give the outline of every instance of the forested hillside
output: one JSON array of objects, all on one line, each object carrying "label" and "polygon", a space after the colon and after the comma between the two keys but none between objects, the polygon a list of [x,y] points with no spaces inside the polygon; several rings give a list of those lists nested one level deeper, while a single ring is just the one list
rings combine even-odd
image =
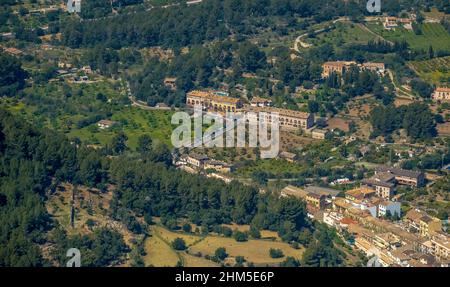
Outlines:
[{"label": "forested hillside", "polygon": [[38,248],[37,244],[45,242],[45,232],[52,228],[54,224],[44,207],[44,202],[52,182],[52,177],[61,180],[72,180],[76,177],[77,161],[75,148],[62,136],[50,131],[38,131],[2,110],[0,114],[1,125],[0,138],[0,164],[1,185],[0,226],[1,230],[0,235],[0,266],[40,266],[45,264]]},{"label": "forested hillside", "polygon": [[[327,235],[327,240],[304,238],[305,231],[310,234],[315,234],[315,228],[307,218],[305,204],[293,198],[280,198],[275,194],[259,195],[257,188],[245,186],[237,182],[227,185],[221,181],[187,174],[170,167],[170,161],[160,155],[162,150],[156,151],[160,147],[140,148],[142,161],[123,156],[109,160],[101,156],[113,152],[114,148],[97,151],[92,149],[78,148],[56,132],[36,129],[1,109],[0,114],[1,131],[0,136],[0,174],[1,178],[0,195],[0,225],[1,231],[0,266],[41,266],[48,265],[52,262],[64,263],[64,253],[67,247],[77,247],[89,254],[85,259],[84,266],[105,266],[119,263],[121,256],[129,251],[120,235],[113,230],[99,229],[89,235],[70,237],[65,232],[46,210],[44,204],[52,196],[60,182],[69,182],[102,188],[107,184],[116,185],[109,213],[111,218],[123,222],[134,233],[147,233],[145,226],[137,222],[134,216],[143,216],[147,224],[152,223],[152,216],[162,217],[164,222],[172,222],[178,218],[187,218],[191,222],[210,230],[218,225],[226,223],[251,224],[254,228],[278,231],[279,237],[288,242],[296,241],[306,245],[326,244],[332,235]],[[329,247],[324,252],[331,252],[328,264],[332,265],[341,263],[339,252]],[[48,243],[52,245],[52,260],[44,259],[41,252],[41,246]],[[317,236],[329,231],[318,230]],[[307,256],[321,256],[315,253]]]},{"label": "forested hillside", "polygon": [[[277,16],[285,17],[290,20],[295,15],[299,17],[312,17],[317,23],[342,16],[360,17],[366,13],[366,1],[351,1],[339,0],[335,1],[319,0],[251,0],[247,1],[227,0],[207,0],[198,5],[186,7],[186,5],[174,6],[169,9],[156,8],[149,12],[138,12],[131,15],[126,14],[111,18],[95,21],[75,21],[64,24],[61,28],[64,36],[63,43],[71,47],[90,46],[100,44],[115,48],[132,45],[141,47],[146,46],[162,46],[178,48],[235,35],[243,37],[265,27],[265,21],[257,20]],[[393,13],[413,7],[413,2],[403,1],[391,1],[385,4],[384,10]]]},{"label": "forested hillside", "polygon": [[[77,248],[82,252],[81,266],[345,266],[364,266],[369,255],[355,248],[357,236],[380,235],[375,224],[367,224],[368,210],[373,221],[408,234],[404,246],[412,246],[409,238],[418,234],[407,231],[399,220],[411,210],[422,209],[424,213],[446,221],[449,211],[450,105],[443,94],[436,100],[436,93],[449,87],[450,24],[448,0],[400,0],[382,1],[382,13],[368,13],[365,0],[207,0],[192,2],[173,0],[83,0],[80,13],[67,12],[61,1],[4,0],[0,9],[0,266],[65,266],[67,249]],[[232,109],[242,112],[255,111],[261,106],[284,117],[277,158],[263,159],[260,147],[194,148],[173,149],[171,145],[172,117],[175,112],[192,112],[186,97],[193,90],[210,91],[209,98],[219,103],[238,102]],[[342,211],[335,203],[352,202],[352,192],[374,182],[379,165],[387,165],[425,174],[426,182],[402,183],[392,176],[385,185],[393,187],[385,196],[374,191],[369,195],[393,203],[399,212],[380,214],[378,201],[345,205]],[[193,164],[197,156],[208,159],[205,163]],[[217,105],[204,105],[205,111],[213,111]]]}]

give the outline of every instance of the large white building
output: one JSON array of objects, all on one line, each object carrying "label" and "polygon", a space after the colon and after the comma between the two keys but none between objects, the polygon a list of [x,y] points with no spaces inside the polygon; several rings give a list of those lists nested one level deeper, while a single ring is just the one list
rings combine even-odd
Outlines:
[{"label": "large white building", "polygon": [[432,96],[432,99],[436,101],[450,101],[450,88],[444,87],[438,87],[435,91]]},{"label": "large white building", "polygon": [[380,217],[385,216],[389,213],[392,217],[393,216],[396,214],[399,218],[401,214],[401,204],[400,202],[386,201],[382,201],[378,206],[378,216]]}]

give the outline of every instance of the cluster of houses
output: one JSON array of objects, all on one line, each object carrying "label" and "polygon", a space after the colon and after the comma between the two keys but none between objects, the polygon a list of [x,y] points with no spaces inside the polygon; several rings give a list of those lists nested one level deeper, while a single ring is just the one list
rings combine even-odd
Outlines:
[{"label": "cluster of houses", "polygon": [[386,72],[385,63],[372,62],[368,62],[360,64],[354,61],[330,61],[326,62],[322,65],[323,72],[322,70],[322,78],[327,78],[333,73],[341,75],[348,69],[353,66],[358,67],[361,71],[366,70],[378,73],[382,75]]},{"label": "cluster of houses", "polygon": [[375,175],[368,179],[364,179],[362,182],[363,186],[374,189],[379,197],[390,200],[394,196],[395,188],[397,184],[403,185],[407,185],[415,187],[419,187],[423,186],[425,182],[425,178],[424,173],[416,171],[406,170],[398,168],[385,166],[380,166],[375,169]]},{"label": "cluster of houses", "polygon": [[6,53],[12,56],[18,57],[24,55],[24,52],[22,50],[12,47],[6,47],[0,46],[1,50]]},{"label": "cluster of houses", "polygon": [[416,209],[411,209],[397,225],[386,221],[375,221],[373,219],[360,220],[358,225],[350,225],[348,231],[358,234],[355,239],[355,246],[362,251],[368,256],[377,256],[381,265],[386,266],[417,267],[422,267],[437,266],[448,267],[450,263],[450,243],[448,234],[442,231],[441,221],[428,215],[424,212]]},{"label": "cluster of houses", "polygon": [[[244,104],[241,99],[230,97],[227,92],[210,90],[202,91],[195,90],[188,93],[186,99],[186,105],[189,107],[193,107],[200,104],[205,111],[222,113],[227,112],[246,112],[255,113],[258,118],[264,114],[266,122],[270,122],[273,113],[278,114],[279,118],[280,128],[283,130],[292,131],[301,130],[314,139],[321,140],[325,140],[330,133],[327,129],[314,128],[315,122],[314,114],[310,113],[287,109],[273,107],[270,99],[259,97],[253,97],[249,102],[249,104]],[[287,161],[296,161],[287,157]]]},{"label": "cluster of houses", "polygon": [[[323,72],[322,70],[322,78],[327,78],[333,73],[341,75],[352,66],[356,66],[361,70],[367,70],[378,73],[378,74],[383,75],[386,73],[386,68],[384,63],[370,62],[359,64],[354,61],[332,61],[326,62],[322,65]],[[435,101],[450,102],[450,87],[437,87],[432,95],[432,99]]]},{"label": "cluster of houses", "polygon": [[403,185],[419,187],[424,185],[424,173],[416,172],[384,166],[380,166],[375,170],[375,174],[372,178],[363,180],[360,187],[344,192],[333,189],[315,186],[309,186],[302,188],[289,185],[281,191],[281,196],[293,196],[306,201],[309,216],[341,231],[345,230],[354,237],[350,243],[369,257],[376,256],[382,266],[448,266],[450,262],[450,244],[448,234],[444,233],[441,220],[433,217],[420,210],[414,209],[409,210],[406,214],[402,214],[401,203],[397,201],[394,195],[396,185]]},{"label": "cluster of houses", "polygon": [[424,212],[417,209],[410,209],[406,214],[404,218],[405,226],[404,224],[405,229],[412,233],[418,234],[421,237],[429,237],[437,233],[442,230],[442,225],[441,220],[428,215]]},{"label": "cluster of houses", "polygon": [[116,126],[118,123],[118,122],[110,120],[103,119],[105,120],[100,120],[97,124],[98,128],[102,130],[108,129],[114,127],[112,126]]},{"label": "cluster of houses", "polygon": [[203,173],[208,177],[217,178],[222,180],[228,183],[233,179],[226,175],[234,171],[234,166],[225,162],[209,158],[208,156],[196,153],[192,153],[188,154],[183,154],[178,158],[174,157],[174,164],[179,168],[191,173]]},{"label": "cluster of houses", "polygon": [[[441,249],[431,249],[427,250],[421,242],[414,242],[417,238],[413,237],[409,239],[408,233],[402,234],[401,230],[383,230],[379,232],[373,232],[362,229],[365,231],[360,231],[359,236],[355,238],[355,246],[369,257],[377,256],[379,265],[386,267],[390,266],[395,267],[448,267],[449,265],[448,255],[443,254],[444,258],[440,255],[442,251]],[[448,239],[446,242],[447,247],[446,247],[448,253]]]},{"label": "cluster of houses", "polygon": [[303,200],[307,203],[309,211],[312,213],[319,210],[325,210],[330,208],[334,200],[336,200],[337,196],[340,192],[339,190],[316,186],[308,186],[304,188],[300,188],[290,185],[289,185],[281,191],[281,196],[293,196]]},{"label": "cluster of houses", "polygon": [[395,201],[387,200],[378,196],[376,191],[374,189],[366,187],[362,187],[350,190],[345,193],[345,198],[337,198],[333,203],[333,209],[338,211],[343,214],[351,214],[355,209],[357,214],[362,212],[374,217],[394,216],[398,218],[401,214],[401,204]]},{"label": "cluster of houses", "polygon": [[403,26],[404,28],[408,30],[412,30],[413,29],[412,25],[415,19],[413,18],[415,17],[405,18],[401,18],[390,16],[386,17],[385,16],[383,23],[383,27],[387,30],[393,30],[399,27],[399,26]]},{"label": "cluster of houses", "polygon": [[62,78],[71,77],[71,81],[74,83],[88,83],[90,78],[87,76],[94,73],[89,65],[78,68],[72,66],[72,64],[65,62],[59,62],[58,65],[58,69],[56,72],[58,76]]}]

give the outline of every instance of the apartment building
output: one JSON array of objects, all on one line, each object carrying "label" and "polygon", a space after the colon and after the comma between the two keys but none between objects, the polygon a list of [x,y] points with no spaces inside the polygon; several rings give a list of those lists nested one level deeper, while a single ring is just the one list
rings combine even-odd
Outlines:
[{"label": "apartment building", "polygon": [[381,74],[384,74],[386,70],[384,63],[378,62],[367,62],[362,64],[358,64],[354,61],[334,61],[330,62],[325,62],[322,66],[323,71],[322,74],[322,78],[327,78],[333,73],[341,75],[348,69],[352,66],[356,66],[362,71],[366,70],[374,72]]},{"label": "apartment building", "polygon": [[431,241],[432,250],[432,254],[437,258],[440,260],[448,260],[450,257],[450,243],[449,238],[450,237],[442,235],[444,236],[434,236]]},{"label": "apartment building", "polygon": [[371,179],[366,179],[362,181],[362,186],[369,188],[374,188],[377,195],[378,196],[387,199],[391,199],[394,193],[395,184],[388,182],[378,181]]},{"label": "apartment building", "polygon": [[233,171],[234,170],[234,166],[221,161],[213,160],[209,160],[204,163],[204,169],[207,170],[213,170],[222,173],[229,173]]},{"label": "apartment building", "polygon": [[197,153],[193,153],[183,157],[183,158],[186,162],[187,163],[192,166],[200,169],[204,168],[205,163],[207,162],[209,158],[205,155],[195,154]]},{"label": "apartment building", "polygon": [[349,199],[346,195],[346,198],[337,198],[333,200],[333,209],[338,212],[348,216],[353,219],[359,221],[367,216],[377,217],[378,213],[378,205],[381,200],[376,198],[369,200],[365,200]]},{"label": "apartment building", "polygon": [[432,255],[439,261],[441,262],[448,263],[450,259],[450,245],[449,236],[445,234],[441,233],[438,233],[428,240],[423,242],[422,243],[420,247],[421,252]]},{"label": "apartment building", "polygon": [[272,100],[264,98],[258,97],[253,97],[251,101],[250,100],[250,105],[254,107],[270,107],[272,104]]},{"label": "apartment building", "polygon": [[365,253],[367,257],[371,257],[376,256],[378,257],[377,263],[384,267],[394,266],[395,262],[392,258],[387,251],[388,250],[381,249],[377,247],[366,239],[367,238],[360,237],[356,237],[355,240],[355,247],[359,249]]},{"label": "apartment building", "polygon": [[385,64],[380,62],[368,62],[360,65],[360,68],[363,70],[368,70],[374,72],[381,73],[379,74],[384,74],[386,69]]},{"label": "apartment building", "polygon": [[428,215],[424,212],[417,209],[412,209],[407,212],[403,220],[409,231],[414,233],[418,233],[422,237],[429,237],[440,232],[442,229],[442,225],[441,221],[437,218],[432,217]]},{"label": "apartment building", "polygon": [[353,189],[346,192],[345,193],[345,197],[346,199],[351,201],[368,199],[376,194],[375,190],[374,190],[370,188],[361,187],[359,188]]},{"label": "apartment building", "polygon": [[379,172],[371,178],[362,180],[362,185],[363,187],[375,189],[377,196],[381,197],[382,198],[390,200],[394,194],[395,188],[395,176],[389,173],[387,173]]},{"label": "apartment building", "polygon": [[399,202],[395,202],[388,200],[383,199],[375,196],[375,190],[368,188],[358,188],[345,192],[345,199],[340,198],[336,198],[333,203],[335,209],[342,213],[348,212],[352,209],[357,209],[363,212],[367,212],[373,217],[381,217],[385,216],[389,214],[392,216],[396,215],[399,216],[401,215],[401,205]]},{"label": "apartment building", "polygon": [[258,114],[265,113],[265,119],[267,123],[270,123],[272,119],[272,114],[274,113],[278,114],[279,118],[280,127],[283,129],[294,130],[302,129],[303,130],[307,130],[313,127],[314,123],[314,114],[310,113],[278,108],[270,107],[253,107],[251,106],[246,109],[247,112],[253,112]]},{"label": "apartment building", "polygon": [[326,208],[327,202],[331,202],[331,198],[334,198],[340,192],[337,190],[315,186],[310,186],[303,188],[296,187],[291,185],[286,186],[281,192],[281,196],[293,196],[297,198],[301,199],[305,201],[310,205],[316,208],[321,209]]},{"label": "apartment building", "polygon": [[325,195],[321,194],[317,194],[311,192],[306,195],[306,202],[312,206],[318,209],[323,209],[325,206]]},{"label": "apartment building", "polygon": [[398,184],[407,185],[417,187],[422,187],[425,182],[425,176],[423,172],[417,171],[406,170],[398,168],[386,166],[381,166],[375,169],[375,173],[376,175],[381,173],[385,174],[389,174],[393,175],[395,179]]},{"label": "apartment building", "polygon": [[242,107],[242,103],[240,99],[234,98],[227,96],[227,93],[216,91],[201,91],[195,90],[190,92],[186,96],[186,105],[192,107],[196,105],[201,105],[204,110],[219,112],[235,112]]},{"label": "apartment building", "polygon": [[323,217],[323,222],[328,225],[332,227],[337,227],[342,219],[345,218],[340,213],[334,212],[324,212]]},{"label": "apartment building", "polygon": [[346,69],[353,65],[357,65],[357,63],[353,61],[331,61],[329,62],[325,62],[322,66],[323,70],[322,74],[322,78],[326,78],[330,76],[333,72],[334,73],[342,75]]},{"label": "apartment building", "polygon": [[317,129],[312,130],[312,134],[311,134],[313,139],[315,139],[324,140],[328,134],[330,132],[327,130],[319,129],[315,128]]},{"label": "apartment building", "polygon": [[401,204],[400,202],[396,202],[385,200],[383,200],[378,206],[378,216],[380,217],[385,216],[389,214],[392,216],[396,215],[396,216],[400,217],[401,213]]},{"label": "apartment building", "polygon": [[432,99],[436,101],[450,101],[450,88],[448,87],[437,87],[432,96]]},{"label": "apartment building", "polygon": [[442,225],[441,221],[437,218],[434,218],[427,215],[425,215],[419,219],[419,223],[420,229],[419,227],[420,236],[425,237],[429,237],[433,235],[442,230]]}]

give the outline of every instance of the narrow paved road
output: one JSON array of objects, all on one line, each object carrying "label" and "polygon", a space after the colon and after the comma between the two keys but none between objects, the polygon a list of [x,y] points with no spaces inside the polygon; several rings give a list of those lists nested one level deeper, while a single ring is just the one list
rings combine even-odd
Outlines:
[{"label": "narrow paved road", "polygon": [[173,110],[178,111],[179,109],[180,108],[162,107],[154,107],[148,106],[145,102],[137,100],[132,93],[131,90],[129,83],[129,82],[122,79],[122,83],[125,83],[126,85],[124,87],[126,93],[129,99],[132,103],[132,107],[133,106],[146,110],[161,110],[168,111]]},{"label": "narrow paved road", "polygon": [[[417,98],[414,95],[408,92],[403,90],[397,86],[394,80],[394,76],[392,71],[388,69],[387,72],[389,76],[391,81],[393,84],[398,97],[413,100]],[[313,45],[302,41],[302,39],[310,33],[304,33],[296,38],[294,45],[294,50],[299,53],[300,51],[300,47],[305,48],[309,48]],[[342,17],[333,21],[330,26],[313,31],[314,34],[319,34],[327,30],[332,29],[334,25],[338,22],[347,21],[351,20],[347,17]],[[356,24],[362,29],[382,40],[388,43],[393,44],[393,42],[386,39],[369,29],[368,27],[361,23]],[[372,19],[369,21],[373,21]]]},{"label": "narrow paved road", "polygon": [[[305,33],[297,37],[294,43],[294,49],[296,52],[300,52],[300,50],[299,45],[304,48],[309,48],[313,45],[302,41],[302,38],[306,37],[309,33],[310,32],[306,33]],[[319,34],[323,32],[332,28],[333,28],[334,24],[341,21],[349,21],[349,18],[347,17],[342,17],[333,21],[331,25],[327,27],[323,28],[313,31],[314,34]]]},{"label": "narrow paved road", "polygon": [[416,97],[412,94],[403,90],[399,87],[397,85],[395,81],[393,72],[391,70],[387,69],[387,72],[390,79],[392,83],[397,94],[397,97],[412,100],[416,100]]},{"label": "narrow paved road", "polygon": [[[296,52],[300,52],[299,45],[303,48],[309,48],[313,45],[302,41],[302,39],[308,35],[310,33],[305,33],[297,37],[294,43],[294,49]],[[337,22],[349,21],[351,20],[347,17],[342,17],[333,21],[331,25],[325,28],[319,29],[312,32],[315,34],[319,34],[323,32],[332,28]],[[362,23],[357,23],[358,26],[365,31],[377,37],[378,38],[391,44],[393,44],[393,42],[388,40],[387,40],[380,35],[374,32]],[[365,22],[371,22],[379,20],[375,18],[374,19],[366,17]]]}]

